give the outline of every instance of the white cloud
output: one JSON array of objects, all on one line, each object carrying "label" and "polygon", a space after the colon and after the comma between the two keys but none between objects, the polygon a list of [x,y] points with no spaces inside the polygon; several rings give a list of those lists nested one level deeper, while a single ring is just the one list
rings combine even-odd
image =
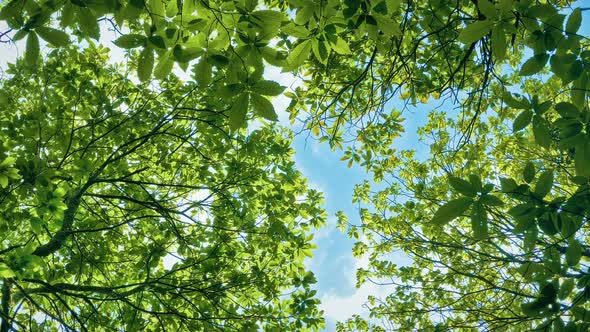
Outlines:
[{"label": "white cloud", "polygon": [[321,297],[321,308],[325,313],[325,317],[328,322],[333,323],[351,318],[354,314],[358,314],[362,317],[368,317],[369,311],[365,304],[367,301],[368,296],[385,297],[389,292],[385,290],[389,287],[386,286],[376,285],[372,283],[367,283],[356,289],[355,292],[348,296],[341,296],[334,294],[326,294]]},{"label": "white cloud", "polygon": [[356,271],[360,268],[365,268],[369,265],[369,260],[367,255],[360,258],[355,258],[347,255],[342,257],[344,261],[348,261],[350,268],[346,276],[347,283],[350,289],[354,289],[353,293],[346,295],[341,295],[337,294],[335,289],[332,289],[321,297],[321,308],[325,313],[325,317],[329,326],[338,321],[343,321],[351,317],[355,314],[359,314],[361,317],[368,318],[369,311],[366,305],[368,296],[373,296],[379,298],[383,298],[392,292],[394,286],[379,285],[369,282],[362,285],[356,289]]}]

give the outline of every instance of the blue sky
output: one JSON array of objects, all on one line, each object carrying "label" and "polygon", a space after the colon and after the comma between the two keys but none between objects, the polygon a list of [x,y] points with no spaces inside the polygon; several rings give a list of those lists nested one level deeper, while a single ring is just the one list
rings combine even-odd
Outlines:
[{"label": "blue sky", "polygon": [[[368,283],[356,289],[356,269],[366,266],[368,260],[353,258],[352,247],[355,241],[350,239],[336,228],[335,212],[342,210],[349,218],[351,224],[360,224],[357,206],[352,203],[353,187],[357,184],[370,179],[363,169],[357,166],[347,168],[347,163],[340,160],[341,152],[331,150],[327,144],[321,144],[304,133],[295,138],[294,147],[296,154],[295,158],[298,168],[308,179],[311,186],[324,192],[325,207],[329,215],[327,226],[319,231],[315,237],[316,250],[313,258],[309,260],[308,266],[315,274],[318,281],[316,286],[326,318],[326,331],[335,331],[335,321],[348,319],[353,314],[369,314],[363,306],[368,295],[386,296],[392,289]],[[424,152],[429,148],[425,145],[416,143],[418,139],[416,132],[417,127],[425,123],[427,112],[433,107],[423,106],[421,110],[414,109],[411,113],[404,113],[406,132],[394,145],[400,149],[418,148]],[[393,254],[391,258],[394,263],[401,264],[408,263],[408,258],[399,254]]]},{"label": "blue sky", "polygon": [[[332,151],[327,144],[319,142],[305,131],[295,137],[293,147],[296,151],[295,160],[298,169],[307,177],[309,186],[324,193],[325,208],[329,216],[327,225],[315,234],[314,241],[317,247],[312,258],[307,261],[307,265],[314,273],[318,281],[315,287],[322,302],[321,308],[325,311],[326,331],[335,331],[336,321],[342,321],[355,314],[368,315],[368,311],[363,307],[368,295],[385,296],[391,292],[391,288],[369,284],[356,288],[356,269],[367,266],[367,258],[356,259],[352,254],[352,248],[355,241],[350,239],[336,228],[336,211],[343,211],[349,218],[351,224],[360,224],[357,205],[352,203],[352,198],[354,186],[366,179],[371,179],[362,167],[354,166],[348,169],[347,162],[340,161],[341,151]],[[425,155],[429,147],[422,143],[417,144],[418,140],[417,129],[426,123],[428,111],[439,107],[440,100],[429,105],[423,105],[419,108],[410,106],[403,114],[406,133],[395,141],[394,147],[401,149],[418,149]],[[294,88],[302,83],[289,73],[281,73],[279,68],[270,67],[265,73],[266,78],[277,81],[286,86]],[[288,114],[284,111],[290,100],[285,97],[279,97],[272,101],[279,115],[279,120],[283,125],[293,128],[297,133],[301,129],[289,125]],[[392,254],[391,259],[395,264],[409,264],[409,258],[400,254]]]}]

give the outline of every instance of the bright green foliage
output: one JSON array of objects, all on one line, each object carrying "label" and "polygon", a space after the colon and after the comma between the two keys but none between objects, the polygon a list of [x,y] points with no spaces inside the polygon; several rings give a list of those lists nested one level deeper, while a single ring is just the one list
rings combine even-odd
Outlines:
[{"label": "bright green foliage", "polygon": [[[376,281],[396,286],[388,297],[367,299],[371,314],[369,321],[356,316],[338,326],[340,330],[407,330],[444,331],[504,330],[587,331],[590,327],[590,227],[590,113],[588,102],[590,87],[590,38],[576,34],[582,24],[581,9],[569,8],[565,1],[541,1],[481,0],[477,1],[385,1],[343,2],[341,14],[351,28],[347,38],[352,56],[336,56],[310,70],[306,85],[293,94],[292,117],[305,119],[309,129],[333,147],[344,149],[343,161],[365,167],[376,184],[358,184],[352,202],[360,204],[361,224],[350,224],[341,213],[339,226],[358,242],[353,252],[370,258],[369,268],[357,271],[358,283]],[[418,158],[414,150],[394,150],[392,144],[402,133],[406,105],[430,102],[443,97],[453,111],[434,110],[428,114],[428,123],[419,130],[420,139],[430,147],[429,156]],[[390,14],[399,34],[389,35],[371,17],[376,12]],[[395,266],[390,257],[400,249],[412,259],[410,266]]]},{"label": "bright green foliage", "polygon": [[63,329],[81,331],[253,331],[261,329],[268,331],[317,330],[324,324],[311,285],[316,279],[303,265],[304,258],[311,255],[311,230],[324,224],[321,193],[307,189],[305,180],[294,167],[288,134],[273,126],[265,126],[247,135],[228,130],[227,113],[231,111],[229,102],[207,96],[218,87],[214,84],[202,90],[194,83],[183,83],[171,76],[161,82],[158,92],[132,83],[120,67],[107,66],[107,49],[91,46],[80,54],[72,48],[52,51],[43,63],[31,68],[22,61],[8,67],[9,78],[1,82],[0,145],[0,232],[3,236],[0,251],[0,275],[2,287],[2,330],[50,331]]},{"label": "bright green foliage", "polygon": [[[43,264],[64,264],[64,273],[79,282],[120,271],[121,262],[109,256],[107,272],[87,274],[75,271],[94,268],[96,258],[86,257],[88,243],[94,243],[93,252],[115,253],[114,245],[104,250],[99,233],[73,235],[74,211],[86,211],[79,223],[116,221],[131,213],[139,224],[146,210],[167,221],[178,206],[165,205],[180,193],[140,187],[143,196],[128,202],[118,196],[140,192],[134,176],[167,176],[182,184],[195,182],[211,191],[232,173],[242,185],[218,195],[223,208],[212,210],[225,232],[194,236],[206,245],[240,246],[236,253],[259,258],[272,247],[295,251],[297,258],[310,253],[307,238],[284,225],[294,220],[283,216],[268,224],[268,231],[291,238],[290,245],[267,244],[255,232],[243,240],[225,241],[226,222],[254,222],[260,210],[270,217],[279,212],[318,216],[317,206],[308,202],[297,211],[271,208],[268,191],[255,186],[284,182],[285,169],[269,167],[289,149],[273,149],[279,139],[268,128],[246,138],[239,132],[251,118],[278,119],[269,97],[282,93],[282,87],[262,77],[266,63],[301,74],[305,85],[289,93],[291,120],[301,120],[319,139],[344,150],[343,161],[363,166],[380,184],[373,187],[367,182],[357,186],[353,202],[371,206],[360,210],[363,225],[349,225],[341,213],[339,226],[359,241],[354,254],[369,254],[370,267],[357,273],[360,284],[371,278],[390,281],[398,287],[387,298],[369,300],[373,322],[356,316],[338,326],[342,330],[526,330],[587,331],[590,324],[589,226],[590,204],[590,111],[587,107],[590,87],[590,41],[580,34],[582,9],[571,8],[570,1],[497,0],[421,1],[381,0],[264,0],[127,0],[92,1],[80,0],[11,0],[0,10],[0,18],[8,23],[14,40],[26,38],[25,62],[33,73],[40,65],[39,37],[56,48],[77,37],[87,41],[100,38],[99,20],[107,19],[124,33],[112,43],[129,51],[140,82],[158,79],[163,93],[145,92],[141,86],[128,85],[129,95],[155,96],[141,112],[133,126],[114,126],[108,121],[77,124],[78,108],[51,109],[68,115],[37,117],[53,135],[41,135],[28,126],[26,149],[11,143],[6,157],[15,158],[17,175],[0,177],[0,183],[10,194],[4,206],[30,207],[32,216],[3,217],[7,220],[28,220],[35,240],[19,239],[18,243],[47,243],[23,255],[24,260],[0,266],[2,276],[22,283],[21,271],[47,272]],[[404,130],[402,116],[407,106],[442,99],[455,104],[452,112],[433,110],[418,135],[431,148],[428,158],[417,158],[414,151],[397,151],[391,146]],[[258,311],[261,305],[282,318],[259,324],[295,324],[301,309],[309,317],[317,317],[311,291],[290,298],[299,302],[288,311],[274,302],[261,302],[270,288],[276,291],[280,279],[293,280],[274,270],[260,290],[245,289],[239,301]],[[53,170],[34,194],[20,194],[28,178],[18,160],[31,151],[54,159],[31,161],[35,171],[38,163]],[[148,245],[129,259],[145,264],[160,256],[177,232],[172,223],[155,233],[133,228],[137,234],[164,234],[160,250],[152,254]],[[184,119],[163,142],[131,149],[145,138],[163,135],[171,119],[161,114],[172,105],[191,105],[171,108]],[[41,108],[40,79],[19,83],[13,97],[34,92]],[[384,257],[399,249],[414,259],[410,266],[397,267]],[[169,75],[175,66],[192,72],[195,81],[182,86]],[[217,260],[213,266],[215,276],[252,267],[235,261],[228,270]],[[78,100],[75,93],[46,90],[65,105]],[[128,246],[127,234],[108,230],[114,244]],[[177,151],[169,140],[195,144],[191,154]],[[139,165],[119,166],[128,156],[137,163],[161,167],[144,171]],[[181,241],[172,250],[201,255],[203,248],[182,247]],[[120,312],[146,319],[127,301]],[[208,303],[230,305],[228,297],[202,297]],[[64,127],[89,136],[75,144]],[[80,82],[90,71],[73,73],[68,81]],[[106,173],[109,180],[97,183],[91,174]],[[175,296],[170,302],[187,311],[184,300]],[[114,318],[98,316],[102,324],[114,324]],[[205,135],[207,139],[194,141],[185,135]],[[255,325],[236,325],[239,330],[256,329]],[[275,266],[285,267],[282,253]],[[187,162],[199,169],[185,172]],[[132,98],[123,104],[136,110]],[[44,256],[47,251],[55,256],[51,263]],[[248,314],[231,306],[236,316]],[[76,260],[86,260],[90,266],[79,266]],[[158,293],[161,287],[140,289]],[[219,129],[228,127],[237,137]],[[59,26],[68,36],[53,31]],[[293,194],[304,188],[294,184]],[[67,323],[77,324],[74,314]],[[255,324],[237,320],[231,324]],[[75,267],[65,269],[66,260]],[[108,203],[112,209],[98,209]],[[401,99],[403,106],[391,104]]]},{"label": "bright green foliage", "polygon": [[[35,65],[39,56],[38,36],[54,47],[64,47],[77,36],[78,41],[101,38],[99,22],[107,20],[118,30],[126,32],[111,42],[116,46],[125,49],[136,49],[140,56],[134,59],[133,64],[142,83],[153,77],[159,80],[165,79],[175,66],[193,73],[199,87],[205,88],[213,78],[222,78],[222,83],[215,92],[226,98],[237,100],[242,92],[254,90],[263,82],[262,75],[266,63],[281,67],[287,71],[296,70],[314,55],[322,63],[327,63],[330,53],[349,55],[351,51],[344,35],[346,25],[339,14],[330,22],[324,23],[320,20],[336,11],[335,5],[339,2],[331,0],[326,8],[313,1],[301,0],[294,1],[222,0],[209,1],[193,0],[118,0],[98,1],[76,0],[10,0],[0,10],[0,19],[6,22],[13,31],[8,35],[17,40],[26,36],[27,42],[25,57],[30,65]],[[254,92],[250,98],[249,108],[251,114],[270,120],[277,120],[273,106]],[[394,27],[389,17],[383,15],[375,17],[392,35]],[[233,118],[234,130],[244,125],[248,117],[238,116]],[[271,86],[267,95],[272,96],[282,93],[280,89]]]}]

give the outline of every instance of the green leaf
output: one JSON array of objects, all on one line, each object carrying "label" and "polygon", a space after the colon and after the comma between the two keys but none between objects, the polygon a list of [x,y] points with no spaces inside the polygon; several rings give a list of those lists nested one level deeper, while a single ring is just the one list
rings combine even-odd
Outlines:
[{"label": "green leaf", "polygon": [[590,142],[585,142],[575,145],[575,156],[574,156],[576,175],[579,176],[590,177]]},{"label": "green leaf", "polygon": [[29,65],[34,66],[35,66],[39,57],[40,50],[39,41],[37,36],[35,32],[31,31],[28,36],[26,44],[26,47],[25,60]]},{"label": "green leaf", "polygon": [[163,18],[165,15],[165,9],[164,5],[163,0],[149,0],[146,4],[147,7],[152,15],[159,18]]},{"label": "green leaf", "polygon": [[502,192],[507,193],[513,192],[513,191],[517,189],[518,185],[514,179],[510,178],[500,178],[501,188]]},{"label": "green leaf", "polygon": [[35,30],[40,37],[52,45],[57,47],[61,47],[69,45],[70,41],[68,34],[62,31],[55,29],[47,27],[40,27]]},{"label": "green leaf", "polygon": [[170,18],[174,17],[178,14],[179,10],[178,11],[177,1],[171,0],[173,1],[169,1],[166,7],[166,16]]},{"label": "green leaf", "polygon": [[149,37],[148,36],[148,41],[154,46],[161,49],[165,49],[167,48],[164,40],[161,36],[157,35],[153,35]]},{"label": "green leaf", "polygon": [[559,214],[559,218],[561,221],[560,233],[564,239],[570,238],[572,236],[577,232],[577,226],[573,219],[563,212]]},{"label": "green leaf", "polygon": [[13,19],[14,20],[22,19],[22,5],[23,5],[21,1],[16,1],[12,0],[14,1],[4,1],[3,4],[2,8],[0,10],[0,19],[5,20]]},{"label": "green leaf", "polygon": [[565,29],[567,33],[573,34],[577,32],[581,26],[582,20],[582,13],[580,8],[576,8],[571,14],[568,19],[566,24],[566,28]]},{"label": "green leaf", "polygon": [[497,17],[499,15],[498,14],[495,7],[493,3],[488,0],[480,0],[477,2],[478,8],[481,12],[483,14],[487,17],[486,18],[491,20]]},{"label": "green leaf", "polygon": [[223,98],[231,98],[239,94],[240,93],[244,90],[243,84],[239,83],[235,83],[233,84],[229,84],[222,87],[218,90],[218,94]]},{"label": "green leaf", "polygon": [[171,52],[167,52],[163,55],[159,57],[158,62],[154,70],[154,74],[155,78],[161,80],[165,78],[169,75],[172,70],[174,63]]},{"label": "green leaf", "polygon": [[450,201],[445,204],[438,209],[435,213],[431,221],[434,225],[444,225],[448,223],[454,219],[460,216],[470,207],[473,202],[473,199],[466,197],[462,197]]},{"label": "green leaf", "polygon": [[557,216],[551,213],[552,214],[546,214],[541,216],[537,218],[539,228],[545,233],[548,235],[554,235],[558,232],[557,225]]},{"label": "green leaf", "polygon": [[537,227],[533,225],[533,227],[529,227],[524,231],[523,246],[524,252],[528,254],[532,252],[536,246],[536,244],[538,236],[538,229]]},{"label": "green leaf", "polygon": [[524,180],[528,183],[530,183],[534,180],[535,174],[536,172],[534,163],[530,161],[528,161],[525,166],[523,172],[523,176]]},{"label": "green leaf", "polygon": [[485,205],[490,206],[500,206],[504,205],[504,202],[499,198],[493,195],[488,194],[481,196],[480,202]]},{"label": "green leaf", "polygon": [[295,23],[299,25],[303,25],[307,23],[314,16],[315,6],[311,3],[306,3],[304,7],[299,9],[298,10],[295,17]]},{"label": "green leaf", "polygon": [[180,45],[177,45],[174,49],[173,53],[176,61],[182,63],[187,63],[201,56],[204,52],[205,51],[201,48],[197,47],[183,48],[178,46]]},{"label": "green leaf", "polygon": [[558,298],[562,300],[566,299],[570,294],[573,289],[574,289],[575,283],[574,279],[568,278],[570,279],[565,279],[561,285],[558,292]]},{"label": "green leaf", "polygon": [[246,124],[246,117],[249,104],[249,93],[241,93],[236,97],[230,110],[229,116],[229,126],[232,131],[235,131],[242,127]]},{"label": "green leaf", "polygon": [[[574,319],[581,322],[586,322],[590,321],[590,311],[586,309],[581,306],[575,306],[571,308],[571,313],[573,313]],[[586,300],[588,299],[587,295],[583,292],[580,298]],[[576,329],[574,324],[574,329],[568,329],[568,332],[573,330],[578,331],[583,331],[584,329]],[[574,302],[580,302],[575,300],[574,298]],[[584,326],[582,325],[576,325],[579,327],[580,326]]]},{"label": "green leaf", "polygon": [[43,222],[40,218],[36,217],[31,217],[33,218],[30,218],[31,229],[32,229],[34,233],[40,235],[44,231],[43,226],[44,223]]},{"label": "green leaf", "polygon": [[458,177],[450,176],[449,178],[449,182],[452,187],[458,192],[466,196],[470,197],[474,197],[477,195],[477,191],[475,187],[469,182],[462,179]]},{"label": "green leaf", "polygon": [[273,81],[261,80],[263,81],[258,81],[251,87],[251,91],[258,94],[268,96],[275,96],[279,95],[284,91],[285,87],[274,81]]},{"label": "green leaf", "polygon": [[266,24],[279,25],[288,19],[285,13],[272,10],[259,10],[251,13],[252,16],[254,16],[262,22]]},{"label": "green leaf", "polygon": [[312,44],[311,40],[305,40],[297,45],[291,52],[287,58],[288,68],[290,70],[296,69],[298,67],[307,59],[309,55],[311,50]]},{"label": "green leaf", "polygon": [[544,101],[546,102],[539,103],[535,102],[534,104],[533,102],[533,108],[536,114],[541,115],[545,113],[552,105],[552,102],[550,101]]},{"label": "green leaf", "polygon": [[555,281],[547,283],[540,289],[539,299],[543,301],[548,304],[554,302],[557,296],[557,291],[558,283],[556,279]]},{"label": "green leaf", "polygon": [[212,77],[212,67],[209,63],[206,57],[201,57],[198,63],[194,69],[195,78],[200,87],[205,87],[209,85],[211,81]]},{"label": "green leaf", "polygon": [[140,52],[137,67],[137,74],[140,81],[143,82],[150,80],[154,65],[154,53],[152,49],[148,47],[144,47],[142,51]]},{"label": "green leaf", "polygon": [[574,238],[570,238],[568,242],[568,247],[567,247],[565,255],[568,266],[576,266],[580,261],[582,254],[583,248],[579,241],[578,240]]},{"label": "green leaf", "polygon": [[533,132],[536,143],[540,146],[544,148],[549,148],[552,142],[552,137],[549,129],[547,120],[537,115],[533,116]]},{"label": "green leaf", "polygon": [[259,94],[251,93],[250,98],[254,111],[259,115],[268,120],[277,121],[278,117],[271,102],[267,99]]},{"label": "green leaf", "polygon": [[259,10],[251,13],[251,17],[256,19],[252,21],[261,28],[263,29],[266,38],[269,38],[279,33],[282,23],[288,20],[286,14],[281,12],[270,10]]},{"label": "green leaf", "polygon": [[261,49],[261,53],[265,61],[274,66],[281,67],[282,67],[287,65],[286,61],[287,57],[284,52],[278,52],[272,48],[270,47],[264,47]]},{"label": "green leaf", "polygon": [[590,77],[587,71],[586,72],[582,72],[579,78],[575,80],[573,86],[571,90],[571,99],[574,105],[580,109],[583,109],[585,104],[586,96],[588,94],[588,90],[586,88],[590,81]]},{"label": "green leaf", "polygon": [[519,73],[522,76],[528,76],[533,75],[537,73],[543,69],[549,58],[549,55],[545,53],[541,54],[537,54],[527,60],[522,66]]},{"label": "green leaf", "polygon": [[[9,266],[4,263],[0,262],[0,278],[13,278],[16,276],[14,272]],[[4,281],[2,282],[7,282],[5,281]]]},{"label": "green leaf", "polygon": [[374,11],[372,15],[377,22],[378,28],[383,31],[386,36],[401,36],[401,30],[398,23],[389,16],[387,15],[382,15]]},{"label": "green leaf", "polygon": [[3,174],[0,174],[0,187],[2,188],[6,188],[8,185],[9,184],[9,180],[7,176]]},{"label": "green leaf", "polygon": [[144,46],[146,41],[146,37],[142,35],[138,34],[128,34],[120,37],[113,42],[113,43],[119,47],[127,49],[138,48],[136,47]]},{"label": "green leaf", "polygon": [[488,222],[487,215],[486,211],[482,205],[478,203],[473,206],[471,217],[471,223],[474,236],[477,239],[484,239],[488,237]]},{"label": "green leaf", "polygon": [[563,117],[570,117],[575,118],[579,117],[580,113],[578,109],[574,104],[567,102],[560,102],[554,106],[557,112]]},{"label": "green leaf", "polygon": [[27,31],[23,29],[16,32],[14,36],[12,38],[13,41],[17,41],[22,39],[27,35],[29,31]]},{"label": "green leaf", "polygon": [[543,263],[548,269],[554,273],[559,273],[561,269],[561,255],[558,250],[554,247],[545,247],[545,249],[543,253],[544,257],[543,258]]},{"label": "green leaf", "polygon": [[498,61],[502,61],[505,57],[507,49],[507,45],[506,36],[505,32],[501,24],[497,24],[492,31],[492,54]]},{"label": "green leaf", "polygon": [[347,55],[351,53],[351,51],[348,45],[345,40],[340,37],[337,37],[335,42],[331,44],[333,50],[337,53],[343,55]]},{"label": "green leaf", "polygon": [[98,41],[100,38],[100,29],[98,23],[97,18],[93,12],[88,8],[79,8],[78,15],[78,25],[81,32],[85,35]]},{"label": "green leaf", "polygon": [[474,188],[478,192],[483,190],[483,185],[480,176],[476,174],[472,173],[468,175],[469,181],[473,186]]},{"label": "green leaf", "polygon": [[323,41],[317,40],[319,39],[314,39],[312,42],[312,50],[317,60],[321,62],[322,64],[326,65],[329,57],[329,53],[331,49],[328,44]]},{"label": "green leaf", "polygon": [[483,37],[491,31],[494,25],[494,22],[490,20],[485,20],[481,21],[477,21],[468,25],[467,27],[460,32],[457,40],[465,44],[471,44],[477,41]]},{"label": "green leaf", "polygon": [[543,309],[544,305],[540,305],[537,300],[535,300],[530,302],[524,303],[521,304],[521,309],[524,315],[530,317],[536,317],[540,315],[542,309]]},{"label": "green leaf", "polygon": [[517,95],[517,97],[513,96],[514,95],[507,91],[505,91],[502,96],[503,97],[503,101],[510,107],[517,109],[531,109],[531,106],[529,101],[525,98],[521,98],[521,97]]},{"label": "green leaf", "polygon": [[553,185],[554,175],[553,170],[548,170],[546,171],[545,171],[540,174],[535,187],[534,191],[538,196],[538,197],[542,198],[544,197],[550,192]]},{"label": "green leaf", "polygon": [[3,160],[0,164],[0,167],[11,167],[15,164],[16,160],[14,157],[8,157],[4,159]]},{"label": "green leaf", "polygon": [[530,124],[531,121],[533,116],[533,112],[530,110],[524,110],[517,116],[513,123],[513,131],[516,132],[521,130]]}]

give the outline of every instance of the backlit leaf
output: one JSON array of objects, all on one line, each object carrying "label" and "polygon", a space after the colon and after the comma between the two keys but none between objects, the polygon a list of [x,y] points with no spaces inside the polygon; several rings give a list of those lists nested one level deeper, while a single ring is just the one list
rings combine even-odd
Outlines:
[{"label": "backlit leaf", "polygon": [[465,44],[470,44],[475,42],[479,40],[491,31],[494,24],[494,22],[490,20],[485,20],[481,21],[477,21],[470,24],[459,33],[458,40],[459,41]]},{"label": "backlit leaf", "polygon": [[460,216],[470,207],[473,202],[471,198],[466,197],[462,197],[450,201],[445,204],[438,209],[435,213],[431,221],[434,225],[444,225],[448,223],[454,219]]},{"label": "backlit leaf", "polygon": [[257,114],[268,120],[275,121],[279,119],[275,111],[273,106],[269,100],[262,96],[253,92],[250,96],[251,103],[254,110]]},{"label": "backlit leaf", "polygon": [[567,21],[565,29],[567,33],[576,33],[579,29],[581,25],[582,21],[582,13],[580,8],[576,8],[570,15]]},{"label": "backlit leaf", "polygon": [[100,30],[97,19],[96,15],[88,8],[80,8],[78,11],[78,24],[82,33],[98,41],[100,37]]},{"label": "backlit leaf", "polygon": [[138,47],[143,46],[145,45],[146,37],[142,35],[136,34],[128,34],[120,37],[113,42],[113,43],[119,47],[127,49],[130,49]]},{"label": "backlit leaf", "polygon": [[257,82],[251,87],[251,91],[258,94],[268,96],[275,96],[279,95],[284,91],[285,87],[274,81],[262,80]]},{"label": "backlit leaf", "polygon": [[550,191],[553,185],[554,175],[552,170],[548,170],[541,173],[538,178],[534,191],[538,196],[542,198],[546,196]]},{"label": "backlit leaf", "polygon": [[229,112],[229,125],[231,130],[233,131],[237,130],[242,127],[246,124],[246,118],[247,112],[249,105],[249,93],[241,93],[233,102],[233,104]]},{"label": "backlit leaf", "polygon": [[35,30],[39,36],[49,43],[55,46],[60,47],[67,46],[70,42],[69,35],[63,31],[47,27],[40,27]]},{"label": "backlit leaf", "polygon": [[39,56],[40,51],[39,42],[38,38],[35,32],[29,32],[27,39],[26,46],[25,60],[28,64],[33,66],[37,63]]},{"label": "backlit leaf", "polygon": [[519,131],[529,125],[531,121],[533,116],[533,112],[530,110],[524,110],[516,117],[513,123],[513,131]]},{"label": "backlit leaf", "polygon": [[151,76],[154,65],[154,54],[152,48],[146,47],[140,52],[137,67],[137,71],[138,77],[140,81],[145,82],[149,80]]},{"label": "backlit leaf", "polygon": [[154,75],[156,79],[163,79],[167,76],[169,75],[172,70],[174,63],[174,61],[171,52],[167,52],[158,58],[158,62],[154,70]]},{"label": "backlit leaf", "polygon": [[583,248],[579,241],[576,239],[572,238],[568,241],[568,245],[565,256],[566,257],[566,261],[569,266],[576,266],[580,261],[582,254]]},{"label": "backlit leaf", "polygon": [[475,239],[484,239],[488,237],[488,221],[487,214],[485,208],[481,204],[477,203],[472,207],[471,222],[472,229]]},{"label": "backlit leaf", "polygon": [[297,45],[291,52],[287,58],[288,68],[292,70],[300,66],[308,57],[311,51],[311,40],[305,40]]},{"label": "backlit leaf", "polygon": [[449,176],[449,182],[454,189],[458,192],[466,196],[471,197],[475,197],[477,193],[477,191],[475,187],[469,182],[458,177],[451,176],[450,178]]},{"label": "backlit leaf", "polygon": [[502,61],[505,58],[507,47],[506,35],[502,25],[499,24],[493,27],[492,34],[492,52],[494,56],[498,61]]},{"label": "backlit leaf", "polygon": [[530,161],[526,163],[523,172],[523,177],[524,179],[527,183],[531,183],[533,180],[536,172],[534,163]]},{"label": "backlit leaf", "polygon": [[521,76],[529,76],[537,73],[543,69],[549,58],[549,55],[545,53],[535,55],[527,60],[522,66],[519,72]]}]

